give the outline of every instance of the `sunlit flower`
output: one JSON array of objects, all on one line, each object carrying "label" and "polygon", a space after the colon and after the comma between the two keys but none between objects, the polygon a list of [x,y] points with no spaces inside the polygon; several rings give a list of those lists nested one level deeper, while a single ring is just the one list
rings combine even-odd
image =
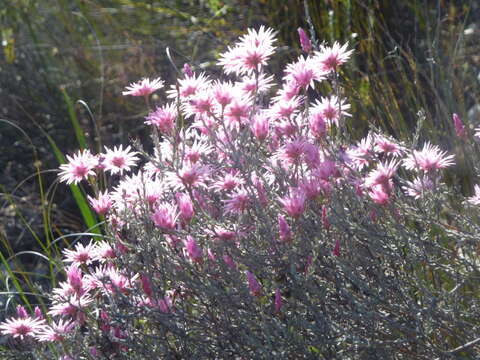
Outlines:
[{"label": "sunlit flower", "polygon": [[140,160],[136,156],[136,152],[131,151],[131,147],[129,146],[123,150],[123,144],[112,149],[106,148],[104,149],[106,150],[104,163],[105,167],[105,171],[109,171],[113,174],[123,174],[124,171],[130,171],[131,167],[135,166],[137,161]]},{"label": "sunlit flower", "polygon": [[353,52],[353,50],[347,50],[348,42],[342,46],[337,42],[335,42],[331,47],[327,46],[321,46],[320,51],[315,52],[315,60],[318,64],[321,70],[328,72],[333,71],[337,71],[339,66],[346,62],[349,58]]},{"label": "sunlit flower", "polygon": [[178,210],[176,206],[168,203],[164,203],[159,205],[155,211],[151,218],[156,226],[163,229],[167,230],[171,230],[175,229],[178,216]]},{"label": "sunlit flower", "polygon": [[414,179],[414,180],[410,182],[406,182],[406,185],[402,187],[406,194],[416,199],[421,198],[426,192],[434,189],[434,185],[431,179],[426,176],[418,177]]},{"label": "sunlit flower", "polygon": [[429,172],[448,167],[455,164],[454,159],[454,155],[447,155],[447,152],[441,151],[439,147],[426,142],[422,150],[415,150],[404,159],[403,164],[406,169],[411,170],[415,170],[420,171]]},{"label": "sunlit flower", "polygon": [[160,78],[157,78],[152,80],[145,78],[136,83],[133,83],[126,87],[126,91],[122,93],[123,95],[142,96],[147,96],[159,89],[163,87],[164,83]]},{"label": "sunlit flower", "polygon": [[112,200],[107,191],[103,192],[99,192],[98,196],[99,197],[95,198],[88,196],[87,197],[92,208],[100,215],[105,215],[110,209],[112,205]]},{"label": "sunlit flower", "polygon": [[291,84],[299,89],[307,90],[309,87],[314,88],[314,81],[322,81],[325,77],[326,73],[320,70],[317,63],[315,62],[313,58],[300,56],[296,62],[287,65],[285,72],[284,81]]},{"label": "sunlit flower", "polygon": [[312,47],[311,41],[310,40],[305,30],[299,27],[297,30],[299,35],[299,38],[302,50],[306,53],[308,53],[311,51]]},{"label": "sunlit flower", "polygon": [[91,241],[86,245],[79,243],[77,243],[74,250],[66,249],[62,252],[65,254],[64,262],[71,263],[75,265],[84,265],[82,264],[88,265],[92,262],[94,255],[94,246]]},{"label": "sunlit flower", "polygon": [[84,150],[74,154],[71,158],[68,154],[66,157],[69,162],[60,166],[60,170],[63,170],[59,173],[60,181],[65,181],[68,185],[72,183],[76,184],[82,180],[86,179],[90,176],[95,176],[94,168],[96,167],[97,161],[95,157],[91,154],[89,150]]},{"label": "sunlit flower", "polygon": [[399,156],[404,153],[405,150],[403,146],[400,145],[396,142],[382,135],[377,135],[373,138],[375,143],[374,150],[377,152],[382,153],[396,157]]},{"label": "sunlit flower", "polygon": [[151,125],[153,125],[157,127],[161,133],[166,134],[171,134],[175,126],[175,122],[177,118],[177,105],[174,103],[170,103],[158,108],[147,116],[145,123]]},{"label": "sunlit flower", "polygon": [[377,185],[384,185],[388,183],[392,178],[396,171],[399,164],[398,161],[393,160],[385,163],[379,163],[376,168],[370,172],[367,176],[365,180],[365,187],[371,187]]},{"label": "sunlit flower", "polygon": [[347,116],[351,116],[351,114],[347,112],[350,108],[350,104],[346,103],[343,99],[340,102],[336,96],[332,96],[327,98],[325,97],[320,99],[316,101],[310,109],[311,116],[321,116],[325,120],[328,125],[336,124],[338,127],[341,117]]},{"label": "sunlit flower", "polygon": [[226,212],[236,213],[240,213],[247,209],[250,204],[250,197],[245,189],[240,189],[230,195],[229,199],[225,200],[224,199],[225,209]]},{"label": "sunlit flower", "polygon": [[22,341],[27,336],[33,337],[41,329],[45,322],[41,319],[34,318],[28,317],[23,318],[11,318],[0,324],[0,330],[2,334],[6,335],[10,335],[15,338],[19,337]]},{"label": "sunlit flower", "polygon": [[66,336],[73,331],[76,325],[74,322],[61,319],[56,322],[52,322],[51,325],[46,325],[41,327],[35,336],[40,342],[57,342],[64,341]]},{"label": "sunlit flower", "polygon": [[167,91],[168,98],[176,99],[179,98],[183,101],[187,100],[189,97],[206,88],[210,85],[210,81],[204,73],[200,73],[199,75],[194,74],[190,76],[186,75],[184,79],[178,79],[178,87],[179,91],[178,93],[176,85],[172,85],[170,90]]},{"label": "sunlit flower", "polygon": [[291,190],[289,195],[282,198],[279,198],[279,202],[282,204],[285,211],[289,216],[296,218],[302,215],[305,210],[305,206],[306,196],[303,191],[297,190]]},{"label": "sunlit flower", "polygon": [[473,196],[468,198],[467,201],[468,202],[471,204],[476,205],[480,205],[480,184],[479,186],[478,184],[474,186],[474,194]]}]

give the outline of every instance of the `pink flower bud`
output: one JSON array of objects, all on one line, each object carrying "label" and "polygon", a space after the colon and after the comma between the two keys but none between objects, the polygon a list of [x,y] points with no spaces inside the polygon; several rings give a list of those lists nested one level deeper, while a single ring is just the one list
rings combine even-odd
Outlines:
[{"label": "pink flower bud", "polygon": [[333,255],[338,257],[339,255],[340,257],[340,244],[339,239],[336,239],[335,245],[333,250],[332,253]]},{"label": "pink flower bud", "polygon": [[181,219],[187,223],[190,222],[194,215],[194,211],[193,204],[191,200],[188,195],[181,193],[177,193],[176,196],[178,206],[180,211],[180,215]]},{"label": "pink flower bud", "polygon": [[251,125],[251,129],[255,137],[260,141],[261,141],[265,140],[268,135],[269,131],[269,120],[267,116],[265,115],[258,115],[254,117],[254,118]]},{"label": "pink flower bud", "polygon": [[23,305],[18,305],[16,309],[17,314],[18,318],[20,318],[24,319],[28,317],[29,316],[26,310]]},{"label": "pink flower bud", "polygon": [[456,133],[459,138],[465,139],[467,134],[466,131],[466,129],[459,116],[455,113],[454,113],[452,118],[453,118],[454,125]]},{"label": "pink flower bud", "polygon": [[191,67],[188,63],[185,63],[183,67],[183,71],[186,76],[189,77],[193,77],[194,74]]},{"label": "pink flower bud", "polygon": [[212,261],[215,261],[216,259],[216,257],[213,251],[209,248],[207,250],[207,254],[208,258]]},{"label": "pink flower bud", "polygon": [[290,227],[288,223],[283,215],[278,215],[278,220],[279,232],[280,238],[282,242],[288,242],[292,240],[292,235]]},{"label": "pink flower bud", "polygon": [[75,291],[78,295],[83,295],[83,288],[82,290],[83,282],[83,278],[81,270],[76,266],[73,265],[68,268],[67,273],[67,279],[69,284]]},{"label": "pink flower bud", "polygon": [[330,227],[330,223],[328,219],[327,213],[327,209],[325,205],[323,205],[322,208],[322,213],[321,220],[322,218],[322,223],[325,229],[328,230]]},{"label": "pink flower bud", "polygon": [[302,50],[306,53],[308,53],[311,51],[312,47],[311,42],[307,34],[303,29],[299,27],[298,30],[299,37]]},{"label": "pink flower bud", "polygon": [[178,217],[176,206],[172,206],[171,204],[165,203],[160,205],[151,217],[155,225],[160,228],[167,230],[171,230],[175,229],[176,225],[177,215]]},{"label": "pink flower bud", "polygon": [[247,270],[246,273],[245,271],[247,277],[249,289],[253,297],[254,296],[260,296],[262,292],[262,289],[260,284],[254,275],[254,274]]},{"label": "pink flower bud", "polygon": [[201,247],[199,247],[194,238],[190,236],[187,236],[187,238],[185,242],[185,247],[187,255],[192,261],[197,262],[201,262],[203,253]]},{"label": "pink flower bud", "polygon": [[283,304],[282,303],[282,299],[280,289],[277,288],[275,292],[275,303],[274,301],[275,312],[278,313],[280,312]]},{"label": "pink flower bud", "polygon": [[230,268],[235,269],[236,269],[236,265],[232,258],[227,254],[226,254],[222,256],[223,260]]},{"label": "pink flower bud", "polygon": [[34,314],[37,319],[44,319],[44,316],[42,311],[37,305],[34,310]]},{"label": "pink flower bud", "polygon": [[150,280],[147,275],[143,274],[140,277],[141,285],[142,283],[142,288],[145,293],[148,297],[152,297],[153,295],[152,285]]}]

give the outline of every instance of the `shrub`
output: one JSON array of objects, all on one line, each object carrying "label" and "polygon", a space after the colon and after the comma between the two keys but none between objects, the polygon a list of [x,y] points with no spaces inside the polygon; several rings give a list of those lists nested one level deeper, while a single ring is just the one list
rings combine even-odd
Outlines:
[{"label": "shrub", "polygon": [[[341,88],[342,67],[352,54],[347,45],[335,43],[312,50],[305,33],[301,33],[304,55],[286,66],[284,74],[268,74],[268,62],[274,52],[275,33],[271,28],[251,29],[219,58],[228,79],[214,79],[185,67],[185,74],[165,92],[164,103],[149,112],[145,122],[151,127],[154,150],[148,151],[137,141],[130,147],[119,146],[94,156],[88,149],[74,155],[61,168],[60,179],[68,183],[87,182],[92,190],[91,205],[106,221],[101,241],[89,241],[65,252],[65,279],[51,294],[51,306],[45,315],[38,308],[32,316],[20,305],[16,316],[1,324],[2,333],[12,335],[18,349],[36,357],[153,359],[158,358],[249,358],[404,359],[473,357],[479,343],[478,243],[475,207],[479,202],[480,192],[454,207],[456,191],[442,183],[442,170],[455,164],[454,157],[431,143],[417,144],[418,136],[403,144],[373,129],[361,142],[352,142],[344,124],[356,122]],[[163,88],[162,79],[144,79],[129,86],[124,95],[140,96],[150,108],[150,94]],[[457,116],[454,126],[468,147],[477,146]],[[333,93],[318,95],[315,90],[319,82],[329,83]]]}]

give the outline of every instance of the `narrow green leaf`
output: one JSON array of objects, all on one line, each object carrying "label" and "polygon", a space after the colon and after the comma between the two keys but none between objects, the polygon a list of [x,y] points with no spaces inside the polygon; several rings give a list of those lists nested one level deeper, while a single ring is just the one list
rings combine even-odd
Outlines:
[{"label": "narrow green leaf", "polygon": [[78,120],[75,110],[74,104],[68,94],[64,88],[62,88],[61,91],[64,97],[65,102],[67,106],[68,114],[73,126],[76,137],[80,147],[80,149],[86,149],[87,145],[86,138]]}]

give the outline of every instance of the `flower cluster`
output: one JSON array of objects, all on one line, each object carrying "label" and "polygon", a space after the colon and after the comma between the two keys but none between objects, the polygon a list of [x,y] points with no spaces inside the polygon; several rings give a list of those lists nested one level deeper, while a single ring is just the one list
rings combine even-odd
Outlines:
[{"label": "flower cluster", "polygon": [[[314,52],[305,32],[299,31],[305,54],[286,66],[280,85],[265,71],[275,48],[275,34],[271,28],[252,29],[222,55],[219,62],[228,78],[215,80],[204,73],[198,74],[186,67],[185,75],[169,90],[163,104],[151,110],[144,123],[152,128],[155,148],[150,154],[118,146],[96,155],[84,150],[68,158],[68,163],[61,166],[60,180],[67,183],[89,182],[96,196],[89,197],[92,208],[106,219],[105,239],[78,245],[63,252],[67,278],[53,292],[48,321],[42,314],[32,318],[25,313],[0,325],[2,332],[23,339],[29,336],[41,342],[60,343],[72,357],[73,337],[89,344],[90,357],[143,354],[150,345],[150,354],[167,357],[219,358],[227,355],[257,357],[245,337],[250,332],[259,338],[267,326],[290,347],[288,351],[310,351],[316,342],[328,343],[321,351],[327,359],[344,335],[340,328],[327,325],[327,319],[352,310],[350,302],[373,298],[368,271],[357,279],[348,265],[358,252],[371,260],[376,277],[394,277],[393,270],[378,271],[382,261],[396,263],[389,257],[384,259],[370,254],[369,240],[355,242],[360,235],[350,235],[352,229],[369,229],[380,226],[379,214],[398,224],[402,202],[413,205],[418,200],[443,191],[442,170],[454,164],[454,157],[427,141],[420,150],[374,131],[353,145],[343,137],[346,122],[352,116],[348,102],[338,94],[312,95],[310,91],[320,82],[329,82],[338,87],[338,74],[352,53],[347,44],[323,45]],[[162,80],[144,80],[128,87],[123,95],[148,96],[163,85]],[[100,189],[94,178],[103,173],[116,176],[108,189]],[[188,343],[205,340],[217,344],[214,351],[209,345],[188,350]],[[323,309],[322,300],[332,301],[336,296],[343,309]],[[388,308],[377,322],[392,321],[399,315]],[[238,339],[227,338],[215,329],[224,326],[238,335]],[[404,244],[395,243],[388,256],[398,251],[406,252]],[[350,350],[359,348],[348,336],[344,336]],[[470,204],[480,204],[478,187]],[[348,225],[342,225],[341,218],[356,218]],[[302,313],[305,321],[288,321]],[[352,298],[342,296],[346,288],[351,289]],[[341,281],[348,285],[343,289],[334,289]],[[383,301],[379,292],[374,301]],[[328,331],[330,336],[318,337]]]}]

